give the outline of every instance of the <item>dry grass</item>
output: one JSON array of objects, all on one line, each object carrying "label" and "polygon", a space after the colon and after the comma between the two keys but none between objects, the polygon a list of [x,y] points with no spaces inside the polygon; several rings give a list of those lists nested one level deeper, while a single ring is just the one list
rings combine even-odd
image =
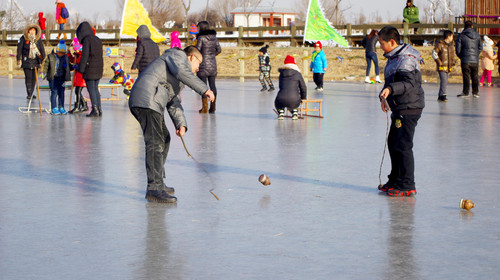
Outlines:
[{"label": "dry grass", "polygon": [[[337,81],[342,80],[363,81],[365,76],[366,63],[364,53],[364,49],[357,49],[347,50],[339,48],[324,48],[327,57],[329,66],[325,76],[325,81],[333,80]],[[258,61],[257,57],[259,48],[244,48],[242,58],[244,59],[239,60],[240,54],[240,49],[235,47],[228,47],[223,49],[221,54],[217,57],[219,77],[227,77],[238,78],[240,71],[240,62],[244,63],[245,74],[246,78],[258,78]],[[277,69],[283,62],[286,55],[292,55],[297,59],[297,64],[304,74],[304,68],[309,68],[310,58],[313,48],[269,48],[269,52],[271,57],[272,73],[272,78],[277,79],[278,74]],[[135,53],[135,47],[122,47],[121,49],[123,56],[116,58],[104,57],[104,81],[112,77],[113,73],[110,67],[115,62],[120,62],[125,70],[130,73],[130,69]],[[438,83],[438,76],[435,68],[435,64],[431,57],[432,47],[416,47],[417,50],[421,52],[425,62],[421,67],[421,71],[424,79],[429,83]],[[0,75],[5,76],[7,75],[9,56],[8,52],[9,48],[15,55],[16,48],[0,47]],[[450,77],[449,83],[461,83],[461,73],[459,65],[453,71]],[[378,54],[381,76],[383,79],[383,68],[386,61],[380,48]],[[22,70],[15,68],[14,73],[15,77],[24,77]],[[500,82],[496,69],[493,74],[495,77],[494,82]],[[163,52],[168,46],[162,44],[159,49]],[[47,53],[51,51],[53,47],[47,47]],[[307,78],[312,79],[312,73],[309,73]],[[374,73],[374,67],[372,67],[372,73]],[[341,63],[340,58],[343,58]]]}]

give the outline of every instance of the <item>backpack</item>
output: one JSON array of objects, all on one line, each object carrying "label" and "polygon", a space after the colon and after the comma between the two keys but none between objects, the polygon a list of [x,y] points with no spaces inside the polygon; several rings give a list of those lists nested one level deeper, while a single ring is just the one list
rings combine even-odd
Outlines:
[{"label": "backpack", "polygon": [[62,7],[60,11],[60,17],[65,18],[63,19],[67,19],[69,17],[69,13],[66,7]]}]

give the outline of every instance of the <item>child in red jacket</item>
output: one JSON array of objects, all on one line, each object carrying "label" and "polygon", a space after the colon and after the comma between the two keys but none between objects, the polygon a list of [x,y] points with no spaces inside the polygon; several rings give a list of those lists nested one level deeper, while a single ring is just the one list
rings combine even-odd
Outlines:
[{"label": "child in red jacket", "polygon": [[[74,107],[69,112],[70,114],[75,113],[87,111],[88,109],[87,103],[82,93],[83,88],[85,88],[86,84],[84,79],[82,73],[75,69],[73,81],[73,85],[75,89],[75,100]],[[74,37],[72,45],[74,51],[72,55],[68,50],[67,56],[68,55],[70,62],[74,65],[79,64],[81,59],[81,55],[82,45],[79,43],[78,38]]]},{"label": "child in red jacket", "polygon": [[46,19],[43,12],[39,12],[38,17],[38,21],[41,31],[41,39],[45,39],[46,35]]}]

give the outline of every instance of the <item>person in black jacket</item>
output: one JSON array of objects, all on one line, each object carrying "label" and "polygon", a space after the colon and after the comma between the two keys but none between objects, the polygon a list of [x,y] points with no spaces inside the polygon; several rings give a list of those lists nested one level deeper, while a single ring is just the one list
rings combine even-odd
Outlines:
[{"label": "person in black jacket", "polygon": [[376,51],[376,44],[378,41],[378,30],[371,30],[370,34],[366,35],[361,42],[361,44],[365,49],[365,56],[367,64],[366,73],[365,83],[371,83],[370,77],[369,77],[371,68],[371,64],[373,60],[375,67],[376,76],[375,83],[382,83],[379,74],[379,70],[378,59]]},{"label": "person in black jacket", "polygon": [[131,67],[131,71],[132,70],[138,69],[139,74],[155,59],[160,56],[160,51],[158,46],[151,38],[151,33],[146,25],[141,25],[137,30],[137,45],[135,58],[133,63]]},{"label": "person in black jacket", "polygon": [[464,24],[464,30],[457,38],[455,47],[455,51],[461,62],[463,81],[463,91],[456,97],[468,97],[471,84],[472,79],[472,93],[474,97],[479,97],[479,81],[478,74],[479,56],[482,50],[482,43],[480,35],[474,30],[472,21],[466,21]]},{"label": "person in black jacket", "polygon": [[78,39],[82,45],[82,51],[80,63],[76,67],[77,70],[82,73],[84,79],[90,96],[92,106],[92,110],[86,117],[93,117],[102,116],[101,101],[101,97],[98,86],[103,74],[103,58],[102,43],[100,39],[95,35],[94,31],[88,22],[83,22],[77,27],[76,34]]},{"label": "person in black jacket", "polygon": [[23,36],[19,39],[17,46],[17,53],[16,57],[18,66],[23,69],[25,76],[25,83],[27,94],[27,99],[36,98],[33,94],[36,82],[35,68],[40,69],[41,64],[45,57],[46,56],[42,40],[40,40],[41,30],[39,26],[35,24],[30,24],[25,28]]},{"label": "person in black jacket", "polygon": [[417,123],[425,106],[424,91],[422,87],[422,79],[420,68],[421,54],[408,44],[399,45],[400,37],[398,30],[394,27],[389,25],[379,30],[379,42],[387,61],[386,67],[384,68],[385,82],[383,89],[379,95],[382,110],[387,113],[388,109],[392,111],[391,117],[392,121],[387,141],[388,148],[391,161],[391,171],[388,182],[383,185],[379,185],[378,189],[390,196],[412,196],[416,195],[414,172],[413,139]]},{"label": "person in black jacket", "polygon": [[197,37],[196,46],[203,56],[203,61],[197,74],[200,79],[206,83],[208,82],[210,88],[213,92],[216,98],[210,104],[210,109],[208,109],[208,102],[206,97],[202,97],[202,109],[199,110],[200,113],[214,113],[216,109],[217,90],[216,88],[215,81],[217,74],[217,67],[216,56],[221,53],[221,48],[216,36],[216,31],[209,29],[209,25],[207,21],[202,21],[197,24],[199,31]]},{"label": "person in black jacket", "polygon": [[283,121],[285,108],[292,112],[292,120],[298,120],[298,109],[303,99],[307,99],[307,89],[299,68],[297,67],[295,59],[288,54],[284,61],[285,65],[279,67],[278,70],[280,74],[279,79],[279,86],[280,88],[275,100],[275,106],[278,112],[278,119]]}]

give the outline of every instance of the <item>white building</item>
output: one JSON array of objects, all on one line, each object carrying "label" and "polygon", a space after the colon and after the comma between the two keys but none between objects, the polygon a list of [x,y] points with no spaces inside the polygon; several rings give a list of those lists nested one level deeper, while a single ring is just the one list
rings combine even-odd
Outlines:
[{"label": "white building", "polygon": [[[231,13],[233,16],[233,26],[236,27],[241,26],[246,27],[275,26],[289,26],[295,22],[295,18],[297,14],[293,9],[289,8],[271,7],[267,7],[263,6],[255,8],[251,7],[247,8],[246,9],[242,7],[234,9]],[[247,16],[250,10],[252,11],[248,19],[249,23],[247,26]]]}]

